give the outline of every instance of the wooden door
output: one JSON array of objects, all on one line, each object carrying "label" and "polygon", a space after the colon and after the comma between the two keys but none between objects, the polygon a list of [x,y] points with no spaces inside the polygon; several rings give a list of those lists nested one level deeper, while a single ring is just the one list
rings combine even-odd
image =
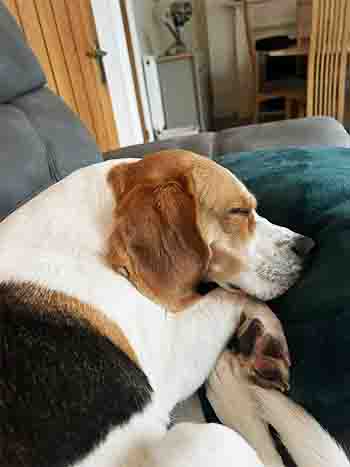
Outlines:
[{"label": "wooden door", "polygon": [[99,147],[102,152],[119,148],[118,136],[108,86],[104,79],[101,65],[93,56],[97,46],[97,38],[90,0],[4,0],[6,4],[23,31],[29,44],[36,55],[46,75],[49,88],[63,98],[66,103],[79,117],[94,136]]}]

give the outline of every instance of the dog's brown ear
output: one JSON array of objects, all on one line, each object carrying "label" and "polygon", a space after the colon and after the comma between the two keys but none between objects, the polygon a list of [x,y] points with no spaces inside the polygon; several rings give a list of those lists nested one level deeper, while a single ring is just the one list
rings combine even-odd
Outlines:
[{"label": "dog's brown ear", "polygon": [[109,179],[116,191],[117,201],[114,230],[110,240],[108,260],[114,269],[127,276],[132,283],[142,292],[154,300],[165,305],[176,311],[183,309],[197,298],[196,287],[205,274],[208,267],[210,251],[201,234],[198,223],[198,216],[196,199],[191,190],[187,175],[159,183],[145,179],[145,183],[133,183],[132,179],[135,174],[133,170],[125,169],[121,167],[121,171],[115,169]]},{"label": "dog's brown ear", "polygon": [[130,190],[132,181],[135,177],[132,175],[135,175],[135,163],[130,164],[126,163],[127,164],[122,164],[118,165],[109,171],[107,179],[114,192],[118,203],[125,191]]}]

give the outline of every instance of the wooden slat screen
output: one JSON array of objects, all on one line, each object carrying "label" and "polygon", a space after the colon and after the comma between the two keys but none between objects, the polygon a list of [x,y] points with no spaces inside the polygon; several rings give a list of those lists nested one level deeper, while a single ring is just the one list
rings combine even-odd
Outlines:
[{"label": "wooden slat screen", "polygon": [[318,116],[322,115],[335,117],[342,122],[344,115],[345,90],[350,28],[350,5],[348,0],[313,0],[312,21],[312,30],[310,44],[308,71],[307,116]]}]

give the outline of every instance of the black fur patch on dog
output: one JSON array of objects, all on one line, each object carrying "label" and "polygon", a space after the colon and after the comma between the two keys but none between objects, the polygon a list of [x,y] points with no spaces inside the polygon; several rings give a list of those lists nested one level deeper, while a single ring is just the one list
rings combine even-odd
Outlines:
[{"label": "black fur patch on dog", "polygon": [[23,299],[23,294],[19,293],[21,284],[4,284],[0,285],[0,336],[1,340],[0,355],[0,404],[1,436],[0,465],[5,467],[61,467],[70,465],[84,456],[103,440],[112,428],[126,423],[133,414],[141,411],[150,402],[152,390],[146,376],[129,357],[88,323],[77,319],[66,310],[57,309],[57,304],[42,310],[38,303]]}]

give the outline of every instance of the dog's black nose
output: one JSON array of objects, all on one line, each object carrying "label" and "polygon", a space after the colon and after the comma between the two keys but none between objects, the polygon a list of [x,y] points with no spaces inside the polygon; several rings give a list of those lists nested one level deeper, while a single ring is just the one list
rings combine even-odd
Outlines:
[{"label": "dog's black nose", "polygon": [[307,256],[315,245],[315,243],[311,238],[303,236],[299,236],[292,246],[292,250],[299,256],[303,258]]}]

